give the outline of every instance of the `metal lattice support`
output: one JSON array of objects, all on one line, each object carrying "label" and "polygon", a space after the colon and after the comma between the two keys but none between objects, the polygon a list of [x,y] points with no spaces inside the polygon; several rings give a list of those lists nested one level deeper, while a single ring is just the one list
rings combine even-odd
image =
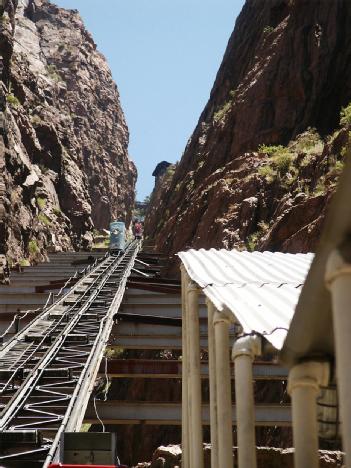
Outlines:
[{"label": "metal lattice support", "polygon": [[58,450],[61,436],[64,431],[76,431],[80,428],[108,338],[113,324],[113,318],[120,306],[128,277],[133,267],[140,245],[133,241],[122,255],[107,257],[92,269],[88,269],[87,273],[73,288],[0,348],[0,404],[2,409],[0,417],[0,465],[13,466],[17,463],[38,461],[39,466],[47,467],[51,462],[58,460]]}]

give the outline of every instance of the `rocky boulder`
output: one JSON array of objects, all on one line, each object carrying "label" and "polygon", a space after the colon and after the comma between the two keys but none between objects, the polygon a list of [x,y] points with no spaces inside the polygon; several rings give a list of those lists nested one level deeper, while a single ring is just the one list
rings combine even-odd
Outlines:
[{"label": "rocky boulder", "polygon": [[[294,468],[293,457],[294,449],[285,449],[265,447],[257,447],[257,468]],[[151,462],[138,464],[136,468],[180,468],[181,464],[181,449],[179,445],[172,445],[164,447],[162,446],[155,451]],[[334,468],[343,466],[343,454],[340,452],[326,451],[320,451],[320,468]],[[211,468],[211,448],[209,444],[204,444],[204,468]],[[237,448],[234,448],[234,460],[237,460]],[[234,467],[237,468],[238,465],[234,462]]]}]

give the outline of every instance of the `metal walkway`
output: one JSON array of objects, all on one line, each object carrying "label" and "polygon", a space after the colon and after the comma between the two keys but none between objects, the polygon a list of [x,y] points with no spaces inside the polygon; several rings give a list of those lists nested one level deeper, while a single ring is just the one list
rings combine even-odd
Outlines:
[{"label": "metal walkway", "polygon": [[86,275],[65,295],[61,297],[0,348],[0,467],[48,467],[51,462],[58,460],[61,433],[67,431],[73,432],[80,429],[84,414],[113,324],[114,317],[118,310],[122,300],[128,277],[132,270],[140,245],[133,241],[122,256],[107,256],[86,270]]}]

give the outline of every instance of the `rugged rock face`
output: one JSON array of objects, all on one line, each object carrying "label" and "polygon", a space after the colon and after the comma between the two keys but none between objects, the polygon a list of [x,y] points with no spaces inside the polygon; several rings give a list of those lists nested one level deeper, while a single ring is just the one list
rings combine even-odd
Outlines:
[{"label": "rugged rock face", "polygon": [[146,233],[155,240],[156,248],[172,254],[187,247],[228,247],[277,250],[293,252],[313,250],[319,235],[325,211],[346,151],[350,121],[344,119],[341,134],[333,133],[339,127],[340,109],[351,101],[351,29],[346,27],[351,18],[351,3],[345,0],[335,2],[296,0],[247,0],[234,29],[208,103],[172,177],[167,177],[153,195],[145,225]]},{"label": "rugged rock face", "polygon": [[92,228],[106,228],[111,218],[122,218],[129,224],[134,201],[135,167],[128,157],[128,131],[120,104],[118,91],[104,57],[97,51],[93,39],[85,29],[77,11],[66,11],[44,0],[6,0],[0,27],[0,52],[4,59],[0,95],[1,109],[4,122],[0,147],[1,174],[0,191],[4,208],[1,217],[0,253],[6,253],[9,260],[38,259],[49,249],[77,248],[90,245]]}]

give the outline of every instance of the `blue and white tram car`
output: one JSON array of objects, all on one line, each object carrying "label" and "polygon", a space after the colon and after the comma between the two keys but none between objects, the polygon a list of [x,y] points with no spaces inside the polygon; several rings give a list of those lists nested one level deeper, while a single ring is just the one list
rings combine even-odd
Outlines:
[{"label": "blue and white tram car", "polygon": [[111,252],[123,250],[125,249],[126,239],[126,230],[125,223],[121,221],[114,221],[110,223],[110,245],[109,247]]}]

